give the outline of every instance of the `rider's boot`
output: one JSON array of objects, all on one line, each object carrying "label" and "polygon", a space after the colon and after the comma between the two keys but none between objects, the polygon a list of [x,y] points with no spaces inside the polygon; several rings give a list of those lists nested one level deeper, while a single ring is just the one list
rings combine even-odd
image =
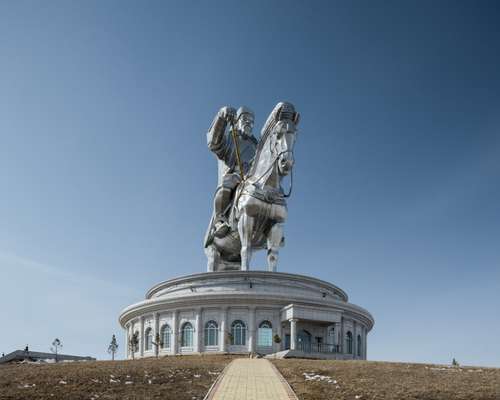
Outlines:
[{"label": "rider's boot", "polygon": [[225,236],[229,232],[230,228],[227,220],[225,216],[226,209],[230,202],[232,193],[231,189],[224,187],[220,187],[217,191],[214,200],[215,219],[214,222],[214,236],[220,238]]},{"label": "rider's boot", "polygon": [[230,228],[228,223],[225,217],[221,216],[218,216],[214,224],[214,236],[221,238],[225,236],[229,231]]}]

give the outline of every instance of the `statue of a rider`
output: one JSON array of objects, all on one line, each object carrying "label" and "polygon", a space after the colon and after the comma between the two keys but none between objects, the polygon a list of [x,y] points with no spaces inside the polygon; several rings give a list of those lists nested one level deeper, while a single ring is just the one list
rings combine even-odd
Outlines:
[{"label": "statue of a rider", "polygon": [[205,242],[205,248],[213,241],[214,236],[222,237],[230,230],[228,216],[236,188],[244,176],[248,173],[255,154],[258,142],[252,133],[254,122],[254,114],[250,109],[244,106],[240,107],[237,112],[234,108],[227,106],[220,109],[216,115],[207,133],[207,140],[208,148],[218,157],[218,184],[213,202],[214,212],[211,225],[207,234]]}]

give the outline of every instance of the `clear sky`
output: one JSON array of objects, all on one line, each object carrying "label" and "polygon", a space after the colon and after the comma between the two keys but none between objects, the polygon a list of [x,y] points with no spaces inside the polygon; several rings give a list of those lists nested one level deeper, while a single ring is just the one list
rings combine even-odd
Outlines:
[{"label": "clear sky", "polygon": [[[500,8],[498,2],[395,1],[391,2],[168,1],[1,1],[0,12],[0,351],[9,352],[29,344],[32,350],[47,351],[56,335],[62,340],[64,352],[104,357],[112,334],[117,334],[122,357],[125,343],[117,319],[122,308],[141,299],[153,284],[176,276],[204,271],[206,260],[201,247],[216,183],[216,161],[206,146],[206,131],[219,107],[247,105],[255,110],[257,131],[278,100],[292,101],[302,115],[296,150],[294,185],[279,271],[305,273],[332,282],[347,291],[351,301],[368,309],[377,321],[369,336],[368,359],[447,363],[454,357],[462,364],[500,366]],[[254,259],[253,269],[264,269],[264,256]]]}]

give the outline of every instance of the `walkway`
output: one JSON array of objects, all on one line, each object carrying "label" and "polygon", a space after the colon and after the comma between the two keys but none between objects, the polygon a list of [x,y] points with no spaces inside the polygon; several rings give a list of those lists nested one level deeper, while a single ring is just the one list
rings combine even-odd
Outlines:
[{"label": "walkway", "polygon": [[272,363],[265,359],[236,359],[231,362],[222,375],[208,394],[205,400],[296,400],[297,398],[292,390],[279,372]]}]

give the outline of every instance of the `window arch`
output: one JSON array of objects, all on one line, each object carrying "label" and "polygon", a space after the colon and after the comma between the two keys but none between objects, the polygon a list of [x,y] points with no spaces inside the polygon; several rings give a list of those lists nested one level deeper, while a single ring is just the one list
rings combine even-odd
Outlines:
[{"label": "window arch", "polygon": [[151,328],[149,326],[145,331],[145,351],[153,350],[152,349],[153,333]]},{"label": "window arch", "polygon": [[164,349],[169,349],[171,346],[171,330],[170,325],[166,324],[161,327],[160,333],[161,343],[161,347]]},{"label": "window arch", "polygon": [[246,343],[246,326],[244,322],[240,320],[237,320],[232,323],[231,328],[231,344],[234,345],[245,345]]},{"label": "window arch", "polygon": [[353,336],[351,332],[349,330],[346,335],[347,352],[348,354],[352,354],[353,352]]},{"label": "window arch", "polygon": [[217,346],[218,344],[218,325],[215,321],[211,320],[212,321],[208,321],[205,325],[205,346]]},{"label": "window arch", "polygon": [[358,334],[357,337],[357,356],[361,357],[361,352],[362,354],[361,347],[361,341],[362,343],[361,335]]},{"label": "window arch", "polygon": [[272,347],[272,326],[271,322],[267,321],[262,321],[259,326],[258,331],[257,340],[257,344],[258,346],[267,347]]},{"label": "window arch", "polygon": [[193,345],[193,334],[194,330],[192,324],[188,322],[187,322],[183,324],[181,331],[181,347],[192,347]]}]

